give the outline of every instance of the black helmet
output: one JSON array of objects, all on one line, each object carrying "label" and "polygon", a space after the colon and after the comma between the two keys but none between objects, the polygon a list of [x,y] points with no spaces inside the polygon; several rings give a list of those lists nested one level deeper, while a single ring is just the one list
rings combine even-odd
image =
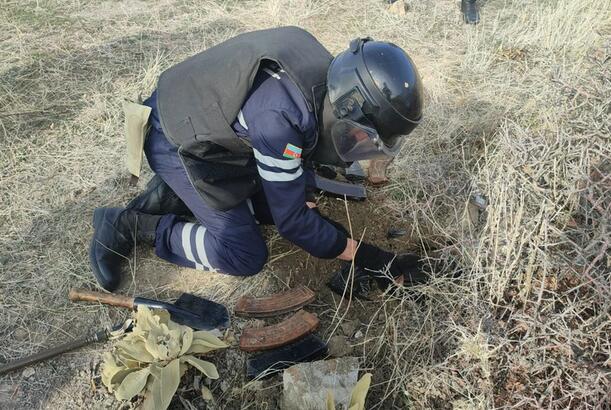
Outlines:
[{"label": "black helmet", "polygon": [[327,75],[327,97],[325,101],[327,116],[332,118],[324,121],[323,134],[331,139],[339,157],[346,162],[384,157],[394,157],[400,148],[403,136],[408,135],[420,122],[422,118],[423,94],[421,81],[413,61],[401,48],[391,43],[374,41],[370,38],[357,38],[350,43],[349,49],[336,56],[329,67]]}]

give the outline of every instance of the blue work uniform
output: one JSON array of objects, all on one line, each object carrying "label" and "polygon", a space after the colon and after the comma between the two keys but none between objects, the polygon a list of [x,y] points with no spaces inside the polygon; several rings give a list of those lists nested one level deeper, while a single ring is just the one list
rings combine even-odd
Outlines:
[{"label": "blue work uniform", "polygon": [[282,70],[262,68],[257,74],[249,94],[232,126],[237,135],[247,141],[252,147],[263,191],[228,211],[220,211],[207,205],[191,184],[174,145],[167,140],[160,124],[156,104],[156,92],[144,103],[152,108],[150,119],[151,127],[145,143],[145,152],[151,168],[167,183],[189,208],[197,219],[197,223],[187,222],[175,215],[166,215],[161,218],[156,231],[155,249],[158,256],[178,265],[204,270],[218,271],[233,275],[245,276],[259,273],[268,258],[267,248],[257,223],[274,223],[281,236],[318,258],[335,258],[345,250],[347,237],[306,205],[306,187],[313,178],[313,171],[304,168],[302,154],[312,149],[316,143],[318,129],[314,113],[309,111],[305,100],[298,88]]}]

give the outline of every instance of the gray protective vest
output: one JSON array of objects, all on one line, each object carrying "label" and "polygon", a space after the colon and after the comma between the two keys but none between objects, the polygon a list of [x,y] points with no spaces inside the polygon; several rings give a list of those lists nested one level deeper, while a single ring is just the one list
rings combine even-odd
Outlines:
[{"label": "gray protective vest", "polygon": [[254,194],[260,188],[251,147],[237,136],[231,126],[246,98],[261,64],[270,61],[281,67],[300,89],[311,111],[316,112],[321,106],[324,95],[327,70],[333,57],[311,34],[297,27],[283,27],[242,34],[204,51],[168,69],[161,74],[157,90],[158,96],[157,107],[162,127],[169,141],[179,147],[178,152],[193,186],[210,206],[220,210],[230,209]]}]

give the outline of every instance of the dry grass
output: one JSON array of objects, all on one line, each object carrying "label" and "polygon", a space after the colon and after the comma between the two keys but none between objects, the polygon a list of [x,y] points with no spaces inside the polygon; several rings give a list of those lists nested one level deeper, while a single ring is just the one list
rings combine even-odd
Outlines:
[{"label": "dry grass", "polygon": [[[611,6],[602,0],[488,1],[482,9],[482,24],[476,27],[463,26],[454,1],[408,1],[411,10],[403,18],[387,12],[383,1],[293,0],[229,1],[20,1],[0,1],[0,265],[0,344],[5,361],[115,321],[113,309],[69,305],[64,297],[73,283],[95,285],[86,258],[91,210],[97,206],[122,204],[137,191],[128,188],[124,177],[121,99],[149,93],[162,69],[198,51],[246,30],[294,23],[310,30],[333,52],[339,52],[353,37],[364,35],[395,42],[410,52],[420,69],[427,92],[425,121],[393,168],[394,183],[388,189],[388,209],[408,220],[427,253],[435,279],[428,285],[392,296],[380,309],[387,319],[384,336],[367,337],[363,349],[367,365],[375,367],[376,408],[606,408],[611,390],[609,246],[611,167],[610,117]],[[18,374],[0,379],[1,406],[88,408],[113,404],[103,396],[87,396],[90,386],[82,373],[98,350],[92,348],[37,368],[37,376],[26,380]],[[135,284],[126,291],[162,295],[170,290],[189,289],[229,302],[240,282],[218,276],[202,278],[184,270],[170,272],[170,266],[147,256],[134,265]],[[470,204],[476,194],[488,200],[483,211]],[[267,279],[262,277],[238,286],[262,287]]]}]

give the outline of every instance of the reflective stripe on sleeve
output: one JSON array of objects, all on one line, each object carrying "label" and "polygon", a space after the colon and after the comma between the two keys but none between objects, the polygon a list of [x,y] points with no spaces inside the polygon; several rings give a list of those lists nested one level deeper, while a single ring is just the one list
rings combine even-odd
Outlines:
[{"label": "reflective stripe on sleeve", "polygon": [[286,170],[293,170],[297,168],[301,165],[301,158],[289,159],[279,159],[268,156],[263,154],[259,151],[257,149],[253,148],[254,155],[257,161],[268,166],[270,166]]},{"label": "reflective stripe on sleeve", "polygon": [[300,177],[303,173],[303,169],[300,167],[295,173],[279,172],[274,172],[266,170],[258,166],[258,171],[260,176],[267,181],[274,182],[283,182],[295,180]]}]

